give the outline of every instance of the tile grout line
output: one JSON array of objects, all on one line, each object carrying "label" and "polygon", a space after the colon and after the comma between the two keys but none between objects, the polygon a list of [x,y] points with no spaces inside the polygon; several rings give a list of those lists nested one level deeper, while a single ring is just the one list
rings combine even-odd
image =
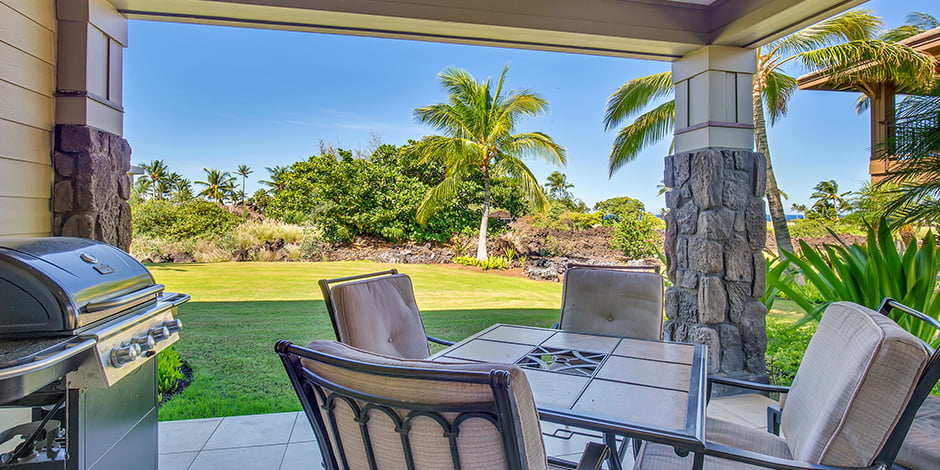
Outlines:
[{"label": "tile grout line", "polygon": [[295,430],[299,414],[300,413],[296,414],[292,423],[291,431],[288,436],[287,441],[285,444],[283,452],[278,466],[278,470],[279,470],[283,467],[287,452],[288,449]]},{"label": "tile grout line", "polygon": [[187,467],[187,470],[190,470],[195,463],[198,459],[205,447],[211,439],[214,434],[218,429],[226,418],[227,417],[222,417],[218,422],[209,435],[206,440],[200,447],[196,452],[196,454],[193,459]]}]

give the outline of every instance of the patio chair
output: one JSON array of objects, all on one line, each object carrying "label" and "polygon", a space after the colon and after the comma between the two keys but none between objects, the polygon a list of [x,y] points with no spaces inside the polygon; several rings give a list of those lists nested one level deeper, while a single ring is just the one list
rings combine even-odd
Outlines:
[{"label": "patio chair", "polygon": [[427,335],[416,303],[411,280],[407,275],[399,274],[396,269],[385,271],[333,279],[320,279],[319,283],[337,340],[371,352],[411,359],[423,359],[430,355],[428,341],[450,346],[454,343]]},{"label": "patio chair", "polygon": [[559,328],[566,330],[649,339],[661,339],[663,332],[664,283],[658,266],[619,266],[570,264],[566,264]]},{"label": "patio chair", "polygon": [[[560,321],[555,327],[571,331],[632,337],[646,339],[661,339],[663,334],[664,282],[659,272],[659,266],[592,265],[568,263],[565,271]],[[624,438],[618,447],[617,436],[608,433],[603,436],[592,435],[596,438],[601,438],[612,449],[610,466],[615,469],[619,468],[631,439]],[[639,441],[633,441],[635,447]]]},{"label": "patio chair", "polygon": [[[849,302],[836,302],[827,307],[790,388],[715,377],[709,381],[756,390],[788,394],[780,419],[781,436],[717,419],[707,419],[705,436],[707,440],[702,469],[749,469],[762,468],[785,469],[862,469],[891,468],[916,412],[940,376],[940,354],[900,327],[884,314]],[[693,468],[693,456],[681,457],[670,447],[646,442],[634,465],[636,470]],[[920,318],[930,318],[905,307],[905,312]],[[940,327],[930,319],[933,326]]]},{"label": "patio chair", "polygon": [[[333,341],[314,341],[303,348],[282,340],[275,346],[313,429],[327,470],[380,469],[544,470],[576,467],[569,462],[547,459],[540,433],[538,415],[529,385],[523,372],[517,366],[496,364],[458,364],[402,359],[370,353]],[[604,445],[588,444],[577,469],[599,469],[608,449]]]}]

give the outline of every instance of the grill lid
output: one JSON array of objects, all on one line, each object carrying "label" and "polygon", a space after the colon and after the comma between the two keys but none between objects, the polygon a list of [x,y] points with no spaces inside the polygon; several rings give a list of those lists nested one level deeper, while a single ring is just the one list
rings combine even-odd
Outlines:
[{"label": "grill lid", "polygon": [[0,337],[21,337],[28,334],[66,335],[137,305],[155,300],[164,287],[155,284],[151,275],[145,267],[126,253],[110,245],[85,239],[65,237],[14,239],[0,240]]}]

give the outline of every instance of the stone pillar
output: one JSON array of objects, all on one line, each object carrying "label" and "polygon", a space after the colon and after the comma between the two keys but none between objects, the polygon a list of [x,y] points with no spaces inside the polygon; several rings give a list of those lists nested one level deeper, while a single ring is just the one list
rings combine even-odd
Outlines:
[{"label": "stone pillar", "polygon": [[756,67],[754,50],[709,46],[673,64],[673,79],[676,85],[676,154],[665,159],[664,183],[668,187],[665,246],[667,273],[673,284],[666,292],[666,332],[673,340],[707,344],[709,372],[737,378],[766,381],[766,309],[759,301],[765,290],[765,263],[762,253],[766,235],[765,208],[765,163],[762,155],[753,151],[753,128],[750,96],[752,75]]},{"label": "stone pillar", "polygon": [[745,150],[708,148],[666,157],[665,184],[671,188],[666,197],[668,209],[665,244],[668,276],[675,283],[666,292],[666,331],[673,340],[707,344],[709,351],[709,372],[742,378],[766,380],[764,357],[766,346],[765,308],[758,299],[765,292],[765,270],[762,252],[765,240],[766,226],[764,206],[765,164],[761,154]]},{"label": "stone pillar", "polygon": [[130,192],[130,146],[123,137],[122,78],[123,50],[127,45],[127,20],[104,0],[57,0],[56,12],[58,23],[57,48],[58,54],[55,109],[56,119],[54,156],[55,182],[53,197],[54,235],[85,237],[106,242],[128,251],[131,240],[130,210],[127,202]]},{"label": "stone pillar", "polygon": [[128,201],[130,194],[131,179],[129,174],[131,149],[127,141],[119,136],[87,126],[75,125],[57,125],[54,157],[55,179],[53,205],[55,235],[89,238],[108,243],[128,251],[131,240],[131,215]]}]

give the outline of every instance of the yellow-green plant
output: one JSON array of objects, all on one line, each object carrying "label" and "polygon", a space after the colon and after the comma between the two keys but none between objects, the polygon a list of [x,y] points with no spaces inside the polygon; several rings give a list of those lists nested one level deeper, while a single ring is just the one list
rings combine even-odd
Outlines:
[{"label": "yellow-green plant", "polygon": [[[777,266],[769,272],[768,287],[778,289],[801,307],[807,314],[803,321],[820,318],[826,306],[835,301],[851,301],[876,310],[885,297],[891,297],[934,318],[940,317],[940,295],[936,293],[937,277],[940,272],[940,259],[934,234],[930,231],[920,240],[915,240],[905,246],[896,242],[886,222],[882,221],[877,228],[869,227],[866,244],[854,244],[824,245],[816,249],[800,241],[801,255],[784,252],[782,264],[792,265],[796,269],[787,271],[788,266]],[[940,341],[934,328],[906,315],[897,314],[894,318],[901,326],[922,339],[938,347]],[[800,286],[794,279],[795,272],[801,274],[809,288]],[[825,300],[819,302],[817,295]]]},{"label": "yellow-green plant", "polygon": [[501,256],[490,257],[485,260],[480,260],[474,257],[464,256],[459,256],[452,259],[453,262],[464,265],[480,267],[485,270],[496,269],[509,269],[510,262],[508,258]]}]

